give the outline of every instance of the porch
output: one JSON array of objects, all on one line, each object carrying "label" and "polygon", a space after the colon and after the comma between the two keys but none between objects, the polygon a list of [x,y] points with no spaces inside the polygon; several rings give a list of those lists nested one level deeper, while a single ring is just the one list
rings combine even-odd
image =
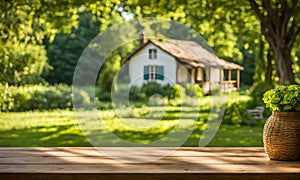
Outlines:
[{"label": "porch", "polygon": [[182,64],[177,62],[176,75],[176,83],[184,85],[189,84],[187,83],[194,84],[198,84],[202,88],[205,93],[210,93],[217,85],[223,93],[226,93],[240,90],[240,71],[244,69],[243,67],[237,64],[226,61],[222,59],[217,58],[214,62],[211,62],[206,64],[198,62],[196,63],[189,63],[185,62]]},{"label": "porch", "polygon": [[232,92],[241,90],[240,89],[240,81],[241,77],[240,75],[240,71],[244,69],[243,67],[236,64],[225,61],[226,60],[219,59],[219,61],[220,65],[216,67],[203,69],[201,70],[200,68],[200,72],[199,74],[199,69],[198,67],[195,71],[197,74],[195,81],[196,82],[198,82],[205,92],[208,93],[212,91],[217,85],[219,89],[220,88],[221,92],[226,93]]},{"label": "porch", "polygon": [[220,89],[222,93],[226,93],[238,91],[240,90],[240,86],[238,82],[236,81],[238,80],[227,80],[229,81],[213,82],[215,83],[209,82],[205,82],[201,85],[203,90],[204,90],[205,93],[213,92],[212,91],[216,86]]}]

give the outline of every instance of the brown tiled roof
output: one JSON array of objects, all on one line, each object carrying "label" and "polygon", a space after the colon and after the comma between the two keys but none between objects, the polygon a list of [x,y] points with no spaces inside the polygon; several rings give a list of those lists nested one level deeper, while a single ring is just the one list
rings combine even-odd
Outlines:
[{"label": "brown tiled roof", "polygon": [[152,43],[160,48],[167,53],[174,57],[178,61],[183,64],[187,64],[193,67],[217,67],[227,69],[238,69],[242,70],[244,68],[240,66],[239,65],[222,60],[204,48],[200,45],[193,41],[179,40],[162,41],[154,40],[149,40],[148,42],[139,48],[123,60],[125,61],[129,61],[132,56],[146,45],[150,43]]}]

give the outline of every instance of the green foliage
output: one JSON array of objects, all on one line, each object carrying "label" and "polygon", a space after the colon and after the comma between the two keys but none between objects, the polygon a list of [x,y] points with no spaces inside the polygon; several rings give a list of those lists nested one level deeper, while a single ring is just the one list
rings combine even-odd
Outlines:
[{"label": "green foliage", "polygon": [[[1,107],[0,111],[19,111],[40,110],[61,109],[72,108],[72,90],[70,86],[59,84],[54,86],[36,85],[27,85],[18,87],[3,85],[0,86],[1,94],[0,107]],[[86,105],[90,103],[90,99],[88,95],[85,91],[81,91],[77,99],[79,104]]]},{"label": "green foliage", "polygon": [[203,97],[204,93],[201,87],[197,84],[192,84],[194,85],[190,84],[187,84],[185,89],[187,90],[185,91],[187,96],[194,97],[199,97],[197,98],[202,97]]},{"label": "green foliage", "polygon": [[146,95],[142,92],[141,88],[140,88],[136,86],[132,86],[130,89],[129,94],[129,100],[132,101],[144,101],[146,99]]},{"label": "green foliage", "polygon": [[223,119],[222,123],[232,125],[239,125],[243,123],[247,123],[251,118],[251,113],[250,115],[247,111],[249,108],[250,103],[251,105],[251,98],[238,98],[238,95],[235,95],[233,94],[226,97],[229,98],[227,101]]},{"label": "green foliage", "polygon": [[48,68],[45,48],[42,44],[45,37],[49,36],[51,40],[60,28],[68,32],[71,28],[76,26],[77,14],[77,10],[80,5],[84,3],[83,1],[47,1],[37,0],[33,1],[25,0],[17,0],[13,1],[1,1],[0,26],[0,70],[2,73],[0,76],[0,82],[12,85],[20,85],[28,83],[35,83],[42,82],[40,76],[44,68]]},{"label": "green foliage", "polygon": [[88,44],[91,40],[97,36],[99,32],[100,24],[97,20],[95,15],[91,14],[91,12],[84,12],[80,13],[80,17],[78,21],[79,25],[77,29],[73,28],[70,34],[65,34],[61,32],[57,35],[52,43],[46,41],[47,54],[48,60],[49,58],[49,63],[52,68],[50,71],[46,71],[43,75],[47,81],[52,84],[61,83],[72,84],[73,76],[74,71],[78,61],[84,49]]},{"label": "green foliage", "polygon": [[252,85],[254,81],[253,77],[254,75],[255,68],[259,68],[260,67],[256,67],[255,62],[255,57],[254,53],[249,53],[249,50],[247,50],[243,47],[240,47],[244,45],[242,44],[243,45],[239,45],[239,48],[242,53],[244,58],[242,64],[241,64],[244,68],[245,69],[241,71],[241,76],[242,78],[240,79],[242,84]]},{"label": "green foliage", "polygon": [[223,121],[224,124],[235,125],[239,125],[244,122],[249,121],[251,118],[251,113],[250,115],[247,111],[248,109],[247,102],[241,102],[242,101],[238,102],[228,103],[227,102],[225,112],[224,116]]},{"label": "green foliage", "polygon": [[162,0],[155,3],[148,1],[136,0],[138,1],[125,1],[123,5],[125,10],[130,12],[139,17],[162,17],[183,23],[197,31],[207,39],[209,45],[213,47],[217,55],[228,57],[230,57],[241,60],[243,56],[236,46],[238,38],[243,31],[248,34],[252,35],[252,31],[259,32],[259,29],[253,28],[259,26],[259,22],[255,18],[254,14],[245,12],[250,6],[244,2],[237,3],[223,0],[221,1],[218,0],[198,2],[187,0],[189,1],[172,1]]},{"label": "green foliage", "polygon": [[264,104],[262,100],[263,96],[264,93],[268,90],[272,89],[274,86],[273,84],[260,82],[255,82],[251,88],[250,90],[250,94],[249,94],[253,100],[253,106],[252,104],[253,108],[255,106],[263,106]]},{"label": "green foliage", "polygon": [[[300,3],[297,1],[266,1],[250,0],[237,3],[233,1],[221,0],[216,0],[196,2],[192,0],[182,1],[173,1],[161,0],[154,3],[151,1],[138,0],[134,1],[125,1],[122,5],[124,9],[137,17],[162,17],[180,22],[194,29],[206,38],[208,43],[219,57],[228,59],[229,58],[235,61],[243,61],[243,66],[246,67],[242,74],[242,82],[249,85],[253,83],[254,61],[255,67],[254,81],[279,81],[279,83],[294,83],[294,73],[298,73],[300,69],[296,62],[299,60],[299,53],[297,44],[299,44],[299,31],[297,31],[300,22],[297,13],[300,8]],[[273,29],[273,31],[263,31],[266,29]],[[275,52],[276,56],[268,52]],[[241,34],[247,34],[247,36],[241,36]],[[270,54],[273,58],[267,58]],[[282,27],[277,25],[282,23]],[[275,78],[277,75],[279,79]],[[276,47],[282,47],[281,49]]]},{"label": "green foliage", "polygon": [[99,98],[99,100],[104,101],[111,101],[111,93],[109,92],[103,92],[101,90],[99,94],[96,94],[97,98]]},{"label": "green foliage", "polygon": [[183,87],[179,84],[176,84],[172,86],[172,90],[170,96],[171,99],[179,98],[183,98],[185,95],[185,88]]},{"label": "green foliage", "polygon": [[7,83],[11,85],[32,84],[37,83],[42,81],[41,75],[44,69],[50,68],[47,63],[46,52],[43,46],[39,45],[27,44],[23,42],[6,42],[1,48],[1,40],[0,42],[0,69],[2,73],[0,75],[0,82]]},{"label": "green foliage", "polygon": [[[118,45],[118,47],[108,54],[101,54],[105,52],[105,50],[101,49],[96,49],[100,54],[98,54],[99,59],[103,60],[103,63],[100,70],[97,82],[97,86],[99,87],[99,91],[100,93],[96,95],[102,100],[103,94],[107,94],[104,98],[108,99],[107,95],[111,93],[112,87],[114,91],[115,90],[118,90],[118,79],[117,79],[119,71],[120,71],[122,58],[124,58],[125,57],[135,49],[137,45],[137,41],[135,41],[127,42],[119,46],[120,45],[115,42],[117,40],[115,40],[110,37],[103,37],[103,42],[108,42],[113,45]],[[126,26],[124,26],[120,29],[112,28],[110,33],[118,34],[119,35],[118,39],[125,39],[137,33],[135,29],[130,28]],[[106,38],[110,38],[111,39],[104,39]],[[128,33],[123,33],[123,32],[127,32]],[[117,22],[115,23],[119,23],[121,22]],[[115,82],[114,78],[116,78]]]},{"label": "green foliage", "polygon": [[112,87],[117,88],[117,84],[113,84],[114,80],[114,78],[117,74],[120,68],[121,61],[121,57],[120,55],[116,53],[112,53],[106,60],[104,63],[104,65],[99,75],[98,84],[102,92],[110,93]]},{"label": "green foliage", "polygon": [[142,92],[147,96],[145,97],[150,97],[156,94],[158,94],[162,96],[168,96],[167,92],[165,90],[162,85],[154,81],[152,82],[144,83],[141,88],[141,92]]},{"label": "green foliage", "polygon": [[211,94],[214,95],[221,95],[222,94],[220,85],[217,83],[213,84],[212,83],[212,87]]},{"label": "green foliage", "polygon": [[186,100],[188,97],[193,98],[198,98],[203,97],[204,94],[202,88],[198,85],[187,84],[186,87],[181,86],[180,84],[176,84],[171,87],[169,84],[167,85],[162,86],[162,85],[156,82],[149,82],[144,84],[141,88],[134,86],[130,89],[129,96],[130,100],[138,101],[142,101],[146,99],[146,97],[150,97],[153,95],[158,94],[162,96],[166,97],[169,99],[177,99],[176,101],[180,99],[185,97]]},{"label": "green foliage", "polygon": [[263,97],[263,101],[266,103],[266,107],[268,107],[273,111],[287,112],[292,111],[300,111],[300,86],[298,85],[291,85],[287,86],[283,85],[281,85],[273,89],[272,89],[266,92]]},{"label": "green foliage", "polygon": [[[272,50],[273,54],[275,68],[278,78],[278,84],[295,84],[295,79],[294,75],[295,73],[294,69],[296,67],[293,60],[292,51],[293,46],[297,45],[296,39],[299,34],[298,28],[300,24],[300,19],[296,12],[300,10],[300,5],[299,1],[265,1],[262,3],[256,0],[248,0],[252,10],[255,12],[258,18],[261,23],[261,33],[263,34]],[[271,58],[267,66],[271,67],[272,61]],[[270,31],[265,31],[265,29],[273,29]],[[285,16],[285,19],[281,18],[281,17]],[[275,22],[274,19],[279,19]],[[279,23],[282,26],[278,26]],[[281,43],[283,41],[286,43]],[[290,24],[294,24],[291,26]],[[269,75],[272,73],[268,73]]]},{"label": "green foliage", "polygon": [[11,110],[13,106],[13,102],[12,93],[9,88],[8,84],[7,83],[4,85],[0,84],[0,90],[1,94],[0,99],[0,111],[7,111]]}]

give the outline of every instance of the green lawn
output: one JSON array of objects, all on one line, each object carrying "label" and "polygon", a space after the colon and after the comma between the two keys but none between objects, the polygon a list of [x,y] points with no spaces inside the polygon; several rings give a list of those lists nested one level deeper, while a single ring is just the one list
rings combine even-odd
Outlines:
[{"label": "green lawn", "polygon": [[[198,114],[199,111],[193,107],[168,107],[165,113],[161,113],[162,109],[161,107],[150,109],[146,107],[141,107],[129,112],[124,112],[122,121],[113,110],[103,110],[97,112],[101,115],[101,119],[107,128],[96,126],[89,126],[83,131],[88,135],[99,134],[101,135],[97,137],[99,141],[111,141],[100,134],[106,130],[112,133],[121,139],[132,142],[142,143],[146,144],[154,140],[158,140],[172,131],[178,122],[178,118],[188,121],[196,117],[198,118],[195,128],[190,136],[183,146],[198,146],[199,140],[206,124],[210,111],[202,108]],[[56,111],[40,112],[2,113],[0,113],[0,147],[34,147],[38,146],[42,147],[55,146],[91,146],[91,145],[81,130],[75,115],[73,111],[63,110],[54,110]],[[262,122],[258,126],[232,126],[222,124],[213,140],[207,146],[262,146]],[[86,123],[98,122],[99,118],[91,116],[89,112],[86,112],[79,118]],[[184,127],[176,131],[185,131]],[[149,119],[149,112],[154,111]],[[143,128],[137,128],[144,124],[140,123],[145,123]],[[160,116],[162,116],[162,120],[159,120]],[[188,124],[186,128],[191,125]]]}]

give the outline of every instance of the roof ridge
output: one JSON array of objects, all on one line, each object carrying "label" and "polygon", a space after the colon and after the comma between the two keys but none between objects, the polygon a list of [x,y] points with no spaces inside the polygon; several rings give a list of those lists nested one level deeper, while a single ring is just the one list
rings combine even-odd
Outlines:
[{"label": "roof ridge", "polygon": [[165,52],[172,56],[180,62],[186,64],[187,64],[193,67],[214,67],[219,68],[221,67],[233,69],[243,69],[243,67],[237,64],[229,62],[222,60],[213,53],[206,49],[205,47],[198,43],[192,40],[188,40],[166,39],[160,40],[154,39],[150,39],[141,47],[137,49],[127,57],[126,56],[125,61],[129,61],[132,56],[143,48],[148,44],[151,43],[153,44]]}]

